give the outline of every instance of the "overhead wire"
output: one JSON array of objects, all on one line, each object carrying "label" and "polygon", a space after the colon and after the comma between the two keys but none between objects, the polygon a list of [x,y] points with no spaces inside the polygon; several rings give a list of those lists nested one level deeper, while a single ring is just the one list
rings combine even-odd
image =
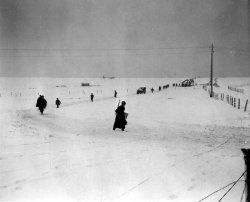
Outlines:
[{"label": "overhead wire", "polygon": [[235,48],[221,47],[215,47],[222,50],[226,50],[238,52],[245,52],[250,53],[250,50],[247,50]]},{"label": "overhead wire", "polygon": [[[5,53],[6,54],[1,54],[0,57],[17,57],[15,58],[22,57],[50,57],[48,58],[57,57],[81,57],[85,58],[98,57],[114,57],[119,56],[117,57],[128,56],[147,56],[168,55],[175,55],[193,53],[197,52],[200,53],[209,52],[206,47],[170,47],[162,48],[141,48],[119,49],[0,49],[0,51],[6,52],[7,51],[12,51],[16,52],[19,51],[26,52],[26,54],[25,55],[12,53],[13,55]],[[27,52],[43,52],[41,51],[53,52],[58,51],[66,53],[69,52],[74,52],[74,55],[66,54],[61,54],[53,55],[55,54],[47,55],[38,54],[40,55],[33,54],[35,55],[31,54],[27,55]],[[96,51],[114,52],[115,53],[103,54],[93,54],[89,52],[93,52]],[[79,54],[75,55],[75,52],[79,52]],[[88,55],[86,55],[86,52],[88,52]],[[121,53],[123,52],[128,52],[126,53]],[[179,52],[175,52],[175,50],[177,51]],[[204,50],[199,50],[202,49]],[[160,51],[162,52],[157,52]]]},{"label": "overhead wire", "polygon": [[218,50],[213,51],[216,53],[225,54],[230,54],[232,56],[245,56],[249,57],[250,53],[249,51],[249,53],[245,52],[247,53],[239,52],[228,51]]},{"label": "overhead wire", "polygon": [[192,46],[189,47],[163,47],[145,48],[113,48],[107,49],[109,48],[97,48],[93,49],[89,48],[90,49],[84,48],[77,49],[63,48],[61,49],[57,48],[51,49],[47,48],[43,49],[33,48],[0,48],[0,51],[139,51],[160,50],[171,50],[188,49],[203,49],[208,47]]},{"label": "overhead wire", "polygon": [[250,53],[250,51],[248,50],[234,48],[222,47],[215,47],[215,52],[220,53],[228,53],[232,55],[249,55]]}]

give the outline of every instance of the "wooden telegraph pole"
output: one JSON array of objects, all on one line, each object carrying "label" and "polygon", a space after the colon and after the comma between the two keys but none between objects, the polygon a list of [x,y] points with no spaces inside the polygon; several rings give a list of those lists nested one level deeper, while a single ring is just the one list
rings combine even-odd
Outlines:
[{"label": "wooden telegraph pole", "polygon": [[210,78],[210,82],[211,88],[210,97],[213,97],[213,61],[214,47],[212,42],[211,49],[211,69]]},{"label": "wooden telegraph pole", "polygon": [[244,155],[245,164],[246,168],[246,175],[245,179],[246,187],[246,202],[250,202],[250,149],[241,149]]}]

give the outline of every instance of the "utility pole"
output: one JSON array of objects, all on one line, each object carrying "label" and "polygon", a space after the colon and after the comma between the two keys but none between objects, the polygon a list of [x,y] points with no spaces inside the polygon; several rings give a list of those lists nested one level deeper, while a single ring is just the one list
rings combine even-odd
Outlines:
[{"label": "utility pole", "polygon": [[211,67],[210,80],[211,88],[210,97],[213,97],[213,61],[214,47],[212,42],[211,49]]}]

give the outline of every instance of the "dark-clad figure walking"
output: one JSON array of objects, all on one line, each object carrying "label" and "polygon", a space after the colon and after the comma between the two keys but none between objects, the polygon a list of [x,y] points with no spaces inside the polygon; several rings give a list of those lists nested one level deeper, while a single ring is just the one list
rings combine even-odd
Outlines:
[{"label": "dark-clad figure walking", "polygon": [[121,105],[115,110],[116,114],[115,123],[114,121],[113,130],[115,130],[117,128],[123,129],[121,130],[124,131],[125,127],[127,124],[127,123],[126,119],[128,114],[125,112],[125,108],[126,102],[124,101],[122,101]]},{"label": "dark-clad figure walking", "polygon": [[115,89],[114,94],[115,99],[117,96],[117,91]]},{"label": "dark-clad figure walking", "polygon": [[42,95],[39,95],[39,96],[36,103],[36,107],[38,107],[39,100],[42,98]]},{"label": "dark-clad figure walking", "polygon": [[92,94],[91,92],[90,99],[91,97],[91,102],[93,102],[94,96],[93,92]]},{"label": "dark-clad figure walking", "polygon": [[55,103],[57,107],[58,109],[61,104],[61,101],[57,98],[55,102]]},{"label": "dark-clad figure walking", "polygon": [[45,99],[43,95],[40,95],[38,99],[37,100],[36,107],[38,107],[40,112],[41,112],[42,115],[44,111],[44,109],[45,109],[47,105],[47,101]]}]

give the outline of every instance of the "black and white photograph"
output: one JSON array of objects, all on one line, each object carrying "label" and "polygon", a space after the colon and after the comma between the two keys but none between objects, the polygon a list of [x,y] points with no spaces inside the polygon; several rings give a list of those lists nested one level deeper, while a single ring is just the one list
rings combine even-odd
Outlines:
[{"label": "black and white photograph", "polygon": [[0,0],[0,202],[7,202],[248,202],[250,198],[250,0]]}]

